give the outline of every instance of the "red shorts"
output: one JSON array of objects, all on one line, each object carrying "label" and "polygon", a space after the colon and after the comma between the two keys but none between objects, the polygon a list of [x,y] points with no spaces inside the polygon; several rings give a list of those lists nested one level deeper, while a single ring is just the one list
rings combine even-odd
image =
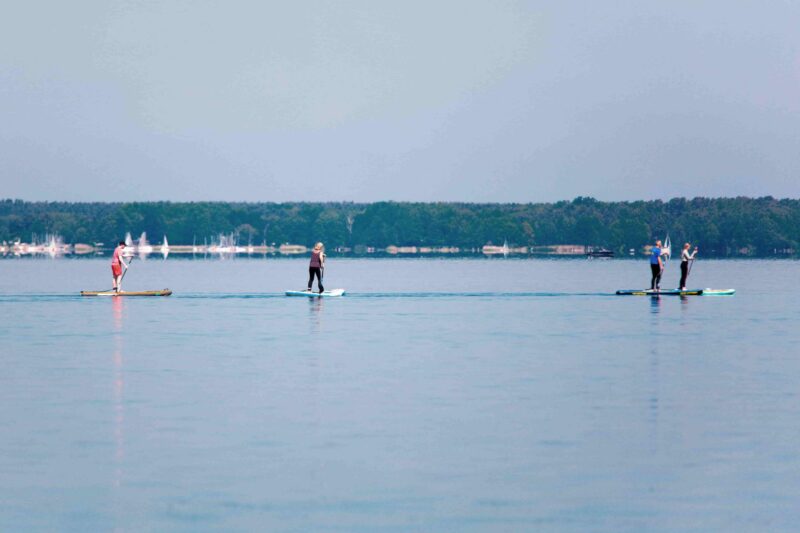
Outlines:
[{"label": "red shorts", "polygon": [[120,264],[114,265],[112,263],[111,267],[113,276],[118,277],[122,275],[122,268]]}]

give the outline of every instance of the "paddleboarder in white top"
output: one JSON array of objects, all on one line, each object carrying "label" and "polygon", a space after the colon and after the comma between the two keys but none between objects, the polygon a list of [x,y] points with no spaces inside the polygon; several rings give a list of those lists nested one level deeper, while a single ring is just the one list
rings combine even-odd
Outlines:
[{"label": "paddleboarder in white top", "polygon": [[111,265],[113,280],[113,290],[118,293],[121,292],[121,285],[123,274],[123,266],[126,271],[129,265],[124,260],[123,253],[126,245],[124,241],[120,241],[113,253]]},{"label": "paddleboarder in white top", "polygon": [[309,278],[307,291],[310,292],[312,288],[313,281],[315,276],[317,277],[317,281],[319,293],[323,293],[324,289],[322,284],[322,280],[324,269],[325,256],[323,243],[319,242],[313,247],[309,268]]},{"label": "paddleboarder in white top", "polygon": [[681,255],[681,274],[679,286],[680,290],[686,290],[686,283],[691,262],[694,261],[695,257],[698,252],[697,246],[694,247],[694,250],[690,255],[689,250],[691,246],[690,243],[685,243]]}]

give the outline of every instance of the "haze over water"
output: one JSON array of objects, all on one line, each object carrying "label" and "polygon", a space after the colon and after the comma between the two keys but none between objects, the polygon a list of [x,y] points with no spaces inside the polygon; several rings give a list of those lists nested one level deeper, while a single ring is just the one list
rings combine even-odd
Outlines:
[{"label": "haze over water", "polygon": [[[125,290],[172,288],[171,298],[81,298],[78,291],[111,286],[108,260],[0,260],[0,530],[524,531],[770,531],[794,529],[800,520],[800,395],[798,261],[697,261],[688,286],[738,289],[734,297],[616,297],[615,289],[644,287],[650,272],[644,260],[434,259],[330,259],[325,288],[348,288],[347,297],[317,301],[283,297],[283,290],[305,287],[307,259],[165,260],[135,261],[125,281]],[[678,277],[677,261],[670,263],[662,287],[675,287]]]}]

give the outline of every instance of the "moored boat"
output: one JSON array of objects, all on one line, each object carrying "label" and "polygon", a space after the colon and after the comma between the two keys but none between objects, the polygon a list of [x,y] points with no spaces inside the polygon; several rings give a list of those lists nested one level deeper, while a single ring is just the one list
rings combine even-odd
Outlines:
[{"label": "moored boat", "polygon": [[611,250],[605,249],[598,249],[596,250],[591,250],[586,253],[587,257],[600,258],[613,258],[615,253]]}]

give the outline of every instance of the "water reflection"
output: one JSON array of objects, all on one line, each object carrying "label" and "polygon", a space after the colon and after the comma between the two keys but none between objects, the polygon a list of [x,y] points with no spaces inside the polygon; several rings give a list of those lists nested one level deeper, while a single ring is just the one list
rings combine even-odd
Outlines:
[{"label": "water reflection", "polygon": [[651,345],[650,354],[649,370],[650,376],[650,391],[647,408],[648,412],[648,420],[650,428],[650,446],[652,451],[657,451],[659,442],[659,400],[661,384],[660,383],[660,342],[655,342]]},{"label": "water reflection", "polygon": [[316,333],[320,331],[323,304],[324,298],[322,297],[317,297],[313,298],[309,298],[309,304],[310,328],[311,333]]},{"label": "water reflection", "polygon": [[123,319],[123,314],[124,298],[120,297],[112,297],[110,299],[112,303],[112,311],[114,322],[114,329],[115,337],[119,335],[122,331]]},{"label": "water reflection", "polygon": [[112,356],[113,366],[113,399],[114,421],[114,469],[113,486],[118,490],[122,485],[123,471],[122,467],[125,455],[125,443],[124,424],[125,420],[124,403],[124,358],[123,354],[124,342],[124,329],[125,307],[124,298],[112,297],[113,331],[113,352]]},{"label": "water reflection", "polygon": [[[683,319],[688,318],[684,315],[689,309],[689,302],[690,298],[685,295],[679,295],[680,302],[681,316]],[[682,320],[681,325],[688,323],[686,320]]]},{"label": "water reflection", "polygon": [[650,309],[652,314],[658,314],[660,311],[661,301],[661,297],[657,295],[650,297],[650,305],[651,303]]},{"label": "water reflection", "polygon": [[[649,367],[650,381],[650,390],[647,404],[649,428],[649,442],[651,451],[654,453],[658,451],[659,436],[659,398],[661,385],[660,384],[660,353],[663,347],[663,340],[661,336],[656,334],[649,335],[650,351]],[[656,316],[660,313],[661,300],[661,296],[651,296],[650,308],[652,317],[651,323],[654,327],[662,321]]]}]

